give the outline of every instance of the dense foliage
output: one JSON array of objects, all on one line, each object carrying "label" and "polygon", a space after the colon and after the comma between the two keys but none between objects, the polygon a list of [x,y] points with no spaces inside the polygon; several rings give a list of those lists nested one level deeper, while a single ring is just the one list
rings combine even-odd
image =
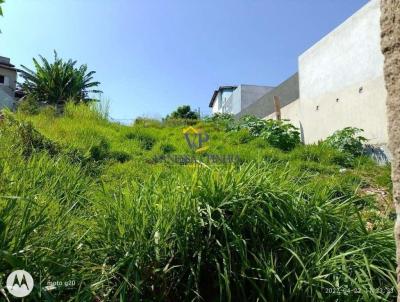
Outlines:
[{"label": "dense foliage", "polygon": [[168,119],[184,119],[195,120],[199,118],[198,113],[194,111],[192,111],[190,106],[188,105],[182,105],[184,106],[180,106],[174,111],[169,115],[165,118]]},{"label": "dense foliage", "polygon": [[0,16],[3,16],[3,13],[1,5],[5,2],[4,0],[0,0]]},{"label": "dense foliage", "polygon": [[226,131],[239,131],[244,129],[248,130],[249,134],[254,137],[261,137],[271,146],[286,151],[290,151],[300,144],[300,131],[293,125],[285,121],[269,119],[267,120],[258,118],[254,116],[245,116],[236,121],[231,115],[217,114],[205,121],[216,123],[220,125],[223,125]]},{"label": "dense foliage", "polygon": [[23,65],[20,74],[24,82],[20,86],[21,90],[29,97],[39,102],[50,104],[62,104],[69,100],[77,102],[81,101],[86,102],[91,100],[89,96],[90,93],[100,93],[101,91],[97,89],[101,82],[93,81],[94,71],[88,71],[87,65],[83,65],[76,67],[77,62],[72,60],[65,61],[58,57],[57,53],[54,51],[54,62],[50,63],[46,58],[39,56],[41,60],[41,64],[34,57],[33,62],[35,70],[31,70]]},{"label": "dense foliage", "polygon": [[[347,154],[325,144],[304,146],[296,145],[293,150],[284,152],[270,146],[262,136],[253,136],[247,128],[226,132],[215,122],[197,122],[196,127],[205,129],[210,136],[208,153],[213,154],[237,154],[243,162],[232,164],[186,164],[154,163],[151,159],[162,154],[181,155],[191,153],[182,134],[183,125],[171,126],[167,123],[141,120],[131,127],[108,122],[104,114],[83,105],[67,104],[64,116],[57,117],[50,111],[43,111],[36,115],[8,114],[0,124],[0,275],[2,285],[9,272],[22,267],[33,275],[35,285],[31,301],[389,301],[394,299],[396,284],[394,270],[395,245],[392,234],[393,221],[390,197],[383,200],[368,192],[390,192],[390,167],[380,167],[364,156],[348,159]],[[51,290],[45,287],[56,281],[62,283]],[[121,152],[123,160],[116,160],[112,152]],[[349,161],[343,170],[344,157]]]},{"label": "dense foliage", "polygon": [[363,153],[364,147],[364,143],[368,140],[359,134],[364,131],[358,128],[350,127],[345,128],[337,131],[327,138],[325,142],[326,144],[343,152],[345,152],[352,156],[359,156]]}]

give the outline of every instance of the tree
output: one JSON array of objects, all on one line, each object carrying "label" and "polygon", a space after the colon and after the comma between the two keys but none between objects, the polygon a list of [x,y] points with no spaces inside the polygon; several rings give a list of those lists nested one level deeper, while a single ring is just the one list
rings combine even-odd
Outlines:
[{"label": "tree", "polygon": [[28,96],[33,98],[38,102],[42,102],[53,105],[62,104],[69,100],[73,100],[76,102],[87,102],[93,100],[89,98],[89,93],[101,93],[101,91],[96,89],[101,83],[93,80],[94,71],[87,72],[87,65],[82,65],[79,67],[75,67],[77,62],[72,60],[64,61],[54,51],[54,63],[49,63],[44,57],[40,56],[42,65],[34,58],[33,60],[35,71],[32,70],[22,65],[23,70],[19,71],[24,82],[19,85],[22,91]]},{"label": "tree", "polygon": [[393,156],[392,165],[393,197],[397,215],[394,232],[396,242],[397,276],[397,282],[398,296],[397,301],[400,302],[400,211],[400,117],[400,27],[400,0],[381,0],[381,48],[385,58],[384,69],[384,75],[388,94],[387,99],[388,128],[389,140],[389,148]]},{"label": "tree", "polygon": [[[6,1],[4,0],[0,0],[0,16],[3,16],[3,13],[1,5]],[[0,32],[1,34],[1,29]]]},{"label": "tree", "polygon": [[2,7],[1,6],[5,1],[4,0],[0,0],[0,16],[3,16]]},{"label": "tree", "polygon": [[192,108],[188,105],[185,105],[178,107],[176,110],[166,117],[168,119],[192,119],[194,120],[199,118],[198,113],[195,112],[190,109]]}]

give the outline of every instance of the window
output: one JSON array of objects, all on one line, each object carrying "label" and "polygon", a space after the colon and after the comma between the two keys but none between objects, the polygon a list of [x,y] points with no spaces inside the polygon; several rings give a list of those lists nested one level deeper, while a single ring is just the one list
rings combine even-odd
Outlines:
[{"label": "window", "polygon": [[5,76],[1,75],[0,76],[0,84],[5,84]]}]

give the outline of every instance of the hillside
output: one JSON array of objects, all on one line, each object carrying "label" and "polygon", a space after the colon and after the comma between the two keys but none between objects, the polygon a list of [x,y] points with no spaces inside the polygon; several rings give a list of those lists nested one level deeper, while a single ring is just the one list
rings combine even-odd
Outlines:
[{"label": "hillside", "polygon": [[[191,126],[209,134],[207,153],[224,158],[234,155],[237,160],[233,163],[205,161],[204,155],[194,155],[182,132],[189,126],[181,121],[159,122],[144,119],[130,126],[110,122],[99,110],[68,104],[63,116],[55,116],[51,110],[44,110],[39,115],[7,114],[0,124],[0,254],[0,275],[3,280],[12,269],[24,266],[40,284],[36,284],[31,300],[61,301],[269,301],[386,301],[395,296],[395,244],[393,238],[393,211],[390,199],[391,184],[389,166],[378,166],[369,158],[362,156],[353,157],[323,144],[296,147],[289,152],[272,147],[261,137],[253,137],[247,130],[227,131],[223,123],[203,120]],[[184,155],[197,158],[197,163],[179,164],[172,159]]]}]

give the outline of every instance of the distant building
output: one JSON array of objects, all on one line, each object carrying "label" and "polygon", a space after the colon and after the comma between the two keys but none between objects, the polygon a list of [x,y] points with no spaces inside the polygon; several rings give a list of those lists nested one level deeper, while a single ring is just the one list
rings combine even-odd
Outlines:
[{"label": "distant building", "polygon": [[213,114],[217,113],[221,113],[225,112],[226,108],[225,107],[226,102],[232,94],[233,92],[237,87],[238,86],[221,86],[216,90],[215,90],[210,101],[209,106],[211,109]]},{"label": "distant building", "polygon": [[16,98],[16,94],[17,72],[15,66],[10,63],[10,59],[5,57],[0,56],[0,110],[6,107],[11,109],[15,109],[16,103],[15,104]]},{"label": "distant building", "polygon": [[222,86],[218,88],[220,89],[214,91],[213,95],[209,104],[209,107],[212,108],[212,113],[222,113],[237,114],[258,100],[262,96],[274,88],[268,86],[246,85],[240,85],[238,86]]}]

